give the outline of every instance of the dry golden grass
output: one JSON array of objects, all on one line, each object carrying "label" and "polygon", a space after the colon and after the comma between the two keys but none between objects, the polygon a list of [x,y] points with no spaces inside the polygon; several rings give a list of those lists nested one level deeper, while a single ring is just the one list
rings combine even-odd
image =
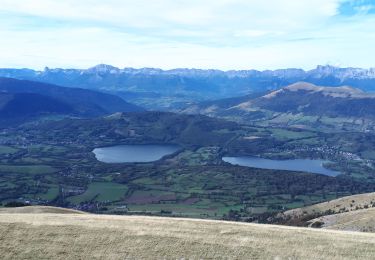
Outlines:
[{"label": "dry golden grass", "polygon": [[313,223],[318,221],[325,223],[321,228],[331,229],[352,231],[371,232],[375,232],[375,208],[370,208],[368,209],[364,209],[353,211],[338,214],[330,215],[325,216],[314,219],[309,222]]},{"label": "dry golden grass", "polygon": [[3,208],[0,208],[0,214],[5,213],[35,213],[33,214],[40,213],[48,213],[67,214],[88,214],[86,212],[71,209],[63,208],[48,206],[28,206],[26,207]]},{"label": "dry golden grass", "polygon": [[373,193],[368,193],[349,196],[344,197],[326,202],[321,203],[301,208],[289,210],[283,213],[284,215],[297,217],[305,215],[310,215],[316,213],[323,213],[330,209],[334,213],[338,213],[344,209],[350,211],[357,210],[357,207],[364,208],[365,205],[372,206],[372,203],[375,203],[375,192]]},{"label": "dry golden grass", "polygon": [[1,213],[0,218],[0,250],[2,259],[183,259],[332,259],[373,259],[375,255],[375,234],[322,230],[266,225],[238,223],[218,221],[132,216],[119,216],[84,214],[25,213]]}]

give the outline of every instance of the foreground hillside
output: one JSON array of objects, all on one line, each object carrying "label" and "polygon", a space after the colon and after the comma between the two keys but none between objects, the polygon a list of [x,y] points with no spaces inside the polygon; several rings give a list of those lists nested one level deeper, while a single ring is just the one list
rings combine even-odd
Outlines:
[{"label": "foreground hillside", "polygon": [[25,213],[9,213],[4,209],[0,215],[0,250],[2,254],[2,259],[104,259],[179,259],[183,258],[198,259],[277,259],[371,259],[375,253],[375,234],[333,231],[266,225],[200,220],[129,216],[94,215],[89,214]]},{"label": "foreground hillside", "polygon": [[63,208],[48,206],[26,206],[28,207],[24,207],[4,208],[0,208],[0,214],[2,213],[23,214],[43,214],[47,213],[62,214],[86,214],[85,212],[71,209]]}]

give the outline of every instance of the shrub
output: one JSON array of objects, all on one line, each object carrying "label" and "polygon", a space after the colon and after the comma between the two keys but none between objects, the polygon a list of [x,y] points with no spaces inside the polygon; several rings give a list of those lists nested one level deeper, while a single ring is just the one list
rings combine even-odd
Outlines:
[{"label": "shrub", "polygon": [[7,203],[3,206],[6,207],[21,207],[28,206],[30,205],[22,202],[12,201]]}]

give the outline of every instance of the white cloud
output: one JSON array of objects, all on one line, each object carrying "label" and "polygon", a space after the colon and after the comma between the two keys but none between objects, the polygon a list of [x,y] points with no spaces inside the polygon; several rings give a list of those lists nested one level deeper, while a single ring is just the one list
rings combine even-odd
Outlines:
[{"label": "white cloud", "polygon": [[[122,67],[127,66],[142,67],[147,66],[167,68],[182,67],[190,67],[232,69],[298,67],[310,68],[316,65],[331,62],[349,66],[371,66],[370,58],[364,52],[372,52],[375,45],[374,32],[375,24],[372,18],[361,19],[357,17],[346,21],[336,16],[341,0],[269,0],[265,1],[251,0],[123,0],[109,0],[105,1],[93,0],[1,0],[0,11],[0,67],[88,67],[98,63],[108,63]],[[31,20],[44,26],[40,27],[27,22]],[[16,29],[11,25],[17,24]]]},{"label": "white cloud", "polygon": [[263,36],[272,35],[276,36],[279,35],[283,35],[284,33],[280,31],[279,32],[275,31],[271,31],[253,30],[244,30],[240,31],[234,31],[233,36],[238,37],[259,37]]},{"label": "white cloud", "polygon": [[325,19],[335,14],[340,0],[269,0],[265,1],[251,0],[208,0],[204,1],[198,0],[113,0],[102,1],[98,0],[66,0],[62,1],[56,0],[1,0],[0,10],[37,16],[73,20],[85,20],[108,23],[112,25],[157,28],[174,26],[201,27],[219,26],[222,28],[231,29],[235,26],[243,28],[256,29],[250,27],[282,27],[286,26],[295,27],[304,26],[310,23]]}]

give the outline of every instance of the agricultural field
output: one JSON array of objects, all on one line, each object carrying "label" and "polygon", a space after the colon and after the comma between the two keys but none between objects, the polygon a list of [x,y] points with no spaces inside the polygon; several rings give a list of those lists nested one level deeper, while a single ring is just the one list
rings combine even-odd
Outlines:
[{"label": "agricultural field", "polygon": [[84,202],[96,201],[101,202],[109,202],[118,201],[124,198],[128,190],[127,186],[111,182],[91,182],[84,193],[76,196],[68,197],[68,201],[74,204],[78,204]]},{"label": "agricultural field", "polygon": [[317,135],[317,134],[313,132],[303,131],[295,131],[284,129],[279,129],[275,128],[277,129],[272,129],[270,130],[272,134],[270,134],[276,138],[276,139],[280,140],[284,140],[303,139],[307,139],[318,136]]},{"label": "agricultural field", "polygon": [[[371,164],[372,149],[375,139],[364,133],[341,135],[288,128],[275,128],[243,125],[201,116],[183,116],[170,113],[151,112],[92,119],[69,119],[24,126],[17,129],[8,130],[0,155],[0,202],[4,205],[13,202],[60,206],[101,213],[159,215],[263,222],[279,212],[349,195],[375,190],[375,181]],[[345,173],[337,177],[331,177],[307,173],[249,168],[229,165],[221,160],[222,156],[246,155],[270,158],[323,158],[333,162],[328,166]],[[179,151],[154,163],[132,163],[108,164],[97,161],[92,151],[96,147],[101,147],[119,144],[164,144],[176,144],[182,147]],[[362,146],[352,145],[358,141],[362,142]]]}]

